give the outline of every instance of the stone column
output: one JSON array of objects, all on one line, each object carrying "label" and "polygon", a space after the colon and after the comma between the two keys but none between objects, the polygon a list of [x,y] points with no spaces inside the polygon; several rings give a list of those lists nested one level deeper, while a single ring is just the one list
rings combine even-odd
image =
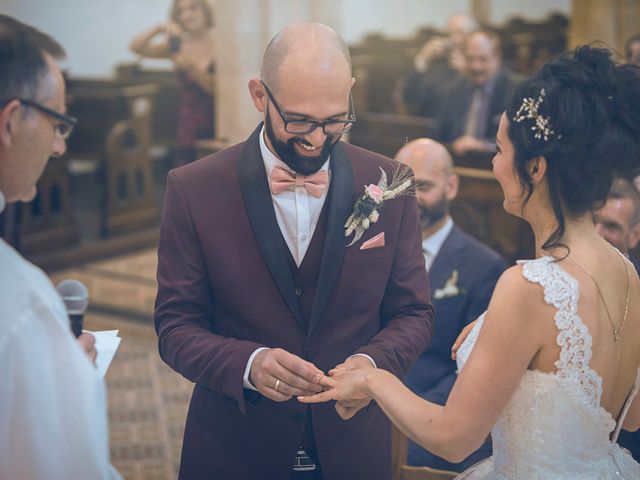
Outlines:
[{"label": "stone column", "polygon": [[573,0],[569,32],[569,47],[572,48],[578,45],[600,41],[619,52],[623,54],[624,44],[631,35],[640,31],[640,2],[636,0]]},{"label": "stone column", "polygon": [[471,0],[469,10],[479,23],[483,25],[491,25],[491,0]]},{"label": "stone column", "polygon": [[241,141],[247,137],[260,120],[260,114],[256,110],[250,98],[247,85],[251,77],[258,76],[264,48],[263,19],[263,6],[266,2],[259,0],[221,0],[217,2],[215,13],[217,33],[217,52],[215,104],[216,119],[216,140],[229,145]]}]

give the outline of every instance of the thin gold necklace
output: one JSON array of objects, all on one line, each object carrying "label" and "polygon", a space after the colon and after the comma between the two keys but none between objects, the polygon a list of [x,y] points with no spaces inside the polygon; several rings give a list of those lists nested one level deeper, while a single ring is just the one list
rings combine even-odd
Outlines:
[{"label": "thin gold necklace", "polygon": [[591,279],[595,283],[599,296],[602,300],[607,316],[608,321],[613,330],[613,334],[614,342],[618,340],[624,328],[628,313],[630,296],[630,275],[628,266],[626,261],[624,259],[623,261],[627,275],[626,299],[623,320],[618,328],[613,322],[606,302],[600,288],[599,284],[594,277],[576,258],[569,254],[568,257],[576,263]]}]

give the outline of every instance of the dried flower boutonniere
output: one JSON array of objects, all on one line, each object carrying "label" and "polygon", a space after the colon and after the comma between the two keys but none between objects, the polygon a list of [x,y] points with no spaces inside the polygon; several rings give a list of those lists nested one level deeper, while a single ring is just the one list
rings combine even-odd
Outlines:
[{"label": "dried flower boutonniere", "polygon": [[407,166],[400,166],[394,173],[391,183],[387,184],[387,175],[381,167],[381,177],[377,185],[373,184],[365,186],[365,192],[356,202],[352,213],[345,224],[345,237],[354,236],[348,246],[351,246],[359,240],[372,223],[377,223],[380,214],[379,211],[385,202],[402,195],[413,195],[415,190],[415,184],[412,172]]}]

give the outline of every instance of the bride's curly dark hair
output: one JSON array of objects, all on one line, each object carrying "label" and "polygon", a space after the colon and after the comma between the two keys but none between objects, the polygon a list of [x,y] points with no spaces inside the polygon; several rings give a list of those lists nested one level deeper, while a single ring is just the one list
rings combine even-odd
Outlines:
[{"label": "bride's curly dark hair", "polygon": [[[565,231],[565,216],[576,217],[582,216],[605,202],[615,176],[631,177],[640,173],[640,67],[618,64],[612,60],[612,52],[604,48],[580,45],[575,51],[566,53],[548,62],[532,77],[524,82],[516,89],[509,102],[506,111],[509,122],[509,136],[515,148],[515,166],[529,199],[534,188],[527,166],[531,159],[544,155],[547,161],[547,175],[550,198],[558,226],[543,245],[544,250],[558,246]],[[535,120],[531,118],[515,121],[525,98],[538,99],[544,88],[543,98],[537,113],[547,120],[553,133],[536,137]]]}]

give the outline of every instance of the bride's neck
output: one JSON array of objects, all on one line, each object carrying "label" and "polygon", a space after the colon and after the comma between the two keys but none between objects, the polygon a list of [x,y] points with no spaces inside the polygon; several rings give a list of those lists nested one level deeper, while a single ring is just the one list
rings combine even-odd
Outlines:
[{"label": "bride's neck", "polygon": [[[588,213],[577,218],[572,218],[565,215],[565,228],[564,233],[558,242],[572,250],[578,249],[583,245],[592,245],[603,241],[596,232],[591,214]],[[529,223],[533,230],[535,239],[536,257],[544,256],[549,254],[563,256],[568,252],[562,247],[558,247],[548,250],[543,249],[543,245],[547,241],[557,228],[558,224],[554,215],[550,212],[546,212],[548,213]]]}]

